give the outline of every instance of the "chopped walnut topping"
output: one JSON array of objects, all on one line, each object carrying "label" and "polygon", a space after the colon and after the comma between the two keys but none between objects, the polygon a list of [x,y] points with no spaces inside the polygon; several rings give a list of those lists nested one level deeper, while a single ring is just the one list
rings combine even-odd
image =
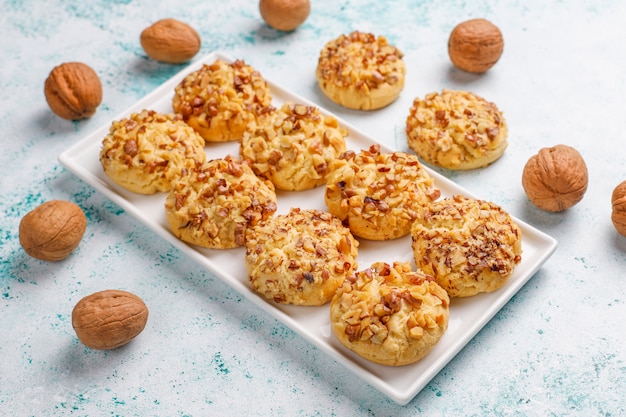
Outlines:
[{"label": "chopped walnut topping", "polygon": [[330,212],[346,222],[355,235],[369,239],[378,240],[393,239],[408,234],[412,223],[424,206],[437,199],[440,193],[431,176],[422,168],[416,156],[401,152],[381,153],[379,145],[372,145],[368,150],[364,150],[357,154],[353,152],[345,152],[341,157],[342,163],[336,165],[334,170],[329,174],[326,187],[325,200]]},{"label": "chopped walnut topping", "polygon": [[322,114],[318,108],[295,103],[286,103],[278,109],[260,117],[254,128],[244,134],[240,148],[241,157],[248,161],[256,174],[273,182],[278,189],[291,191],[310,189],[325,184],[327,176],[338,157],[346,150],[345,139],[347,131],[339,125],[334,117]]},{"label": "chopped walnut topping", "polygon": [[271,103],[272,98],[268,84],[258,72],[241,60],[237,60],[230,64],[219,59],[209,65],[205,64],[198,70],[187,75],[175,89],[175,93],[172,104],[175,112],[179,114],[187,123],[199,132],[206,141],[217,142],[240,139],[250,122],[255,122],[260,115],[273,110]]},{"label": "chopped walnut topping", "polygon": [[471,169],[487,165],[501,156],[507,145],[507,125],[500,111],[495,104],[469,92],[444,89],[441,93],[429,93],[423,99],[415,98],[406,121],[406,129],[408,144],[422,159],[429,163],[449,169]]},{"label": "chopped walnut topping", "polygon": [[330,301],[336,290],[342,283],[357,267],[356,261],[358,242],[337,218],[326,212],[293,208],[288,214],[274,216],[259,222],[255,227],[249,228],[246,234],[246,264],[252,286],[256,291],[268,298],[280,303],[289,303],[299,305],[320,305]]},{"label": "chopped walnut topping", "polygon": [[272,184],[259,179],[247,165],[228,155],[227,157],[210,161],[192,171],[190,174],[175,181],[173,190],[166,199],[166,217],[173,233],[184,241],[206,247],[220,249],[241,246],[245,243],[245,234],[248,228],[253,227],[259,222],[273,215],[276,210],[276,196]]},{"label": "chopped walnut topping", "polygon": [[370,33],[355,31],[348,35],[342,35],[327,44],[321,52],[318,61],[319,71],[322,78],[342,86],[358,84],[361,89],[375,89],[379,85],[386,82],[391,83],[397,82],[404,74],[404,67],[402,63],[403,54],[395,47],[388,43],[387,39],[382,36],[377,37]]},{"label": "chopped walnut topping", "polygon": [[108,134],[103,138],[100,159],[104,172],[114,181],[128,190],[143,194],[150,194],[169,191],[173,180],[206,161],[204,140],[190,127],[173,114],[162,114],[152,110],[144,110],[132,114],[127,118],[115,121],[111,125]]},{"label": "chopped walnut topping", "polygon": [[409,263],[395,263],[391,265],[379,262],[364,270],[355,273],[351,279],[346,280],[337,292],[331,304],[331,323],[334,333],[344,345],[367,359],[389,365],[400,365],[414,362],[424,356],[442,336],[447,328],[449,313],[449,298],[445,291],[434,282],[432,278],[418,271],[412,271]]},{"label": "chopped walnut topping", "polygon": [[508,214],[501,207],[489,202],[456,195],[431,204],[421,217],[417,219],[412,228],[412,245],[416,263],[422,270],[433,275],[438,283],[452,296],[470,296],[482,292],[494,291],[504,284],[521,260],[521,233],[519,228]]},{"label": "chopped walnut topping", "polygon": [[133,157],[137,155],[138,151],[137,141],[133,139],[131,139],[126,142],[123,147],[124,148],[124,152],[132,158]]},{"label": "chopped walnut topping", "polygon": [[361,32],[355,31],[348,35],[343,35],[325,44],[320,53],[316,70],[316,77],[320,87],[325,94],[334,101],[349,108],[367,110],[377,109],[388,105],[397,98],[404,86],[405,68],[403,56],[399,49],[389,43],[385,37]]}]

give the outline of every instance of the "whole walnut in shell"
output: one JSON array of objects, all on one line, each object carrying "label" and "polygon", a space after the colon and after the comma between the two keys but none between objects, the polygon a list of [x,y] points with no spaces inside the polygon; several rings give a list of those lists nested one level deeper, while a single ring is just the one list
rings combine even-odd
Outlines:
[{"label": "whole walnut in shell", "polygon": [[578,151],[568,145],[557,145],[550,148],[543,148],[535,155],[530,158],[524,167],[522,179],[522,185],[530,201],[539,208],[549,212],[559,212],[567,209],[575,205],[583,198],[588,186],[588,173],[586,164]]},{"label": "whole walnut in shell", "polygon": [[502,34],[498,27],[488,20],[487,19],[472,19],[461,23],[456,26],[451,33],[448,42],[448,51],[450,59],[455,66],[465,71],[473,73],[483,73],[490,69],[499,59],[503,52],[504,44]]},{"label": "whole walnut in shell", "polygon": [[613,225],[616,229],[621,235],[626,236],[626,181],[622,181],[614,190],[612,194],[612,213],[611,217]]},{"label": "whole walnut in shell", "polygon": [[130,292],[119,290],[104,290],[92,294],[81,299],[75,306],[72,312],[72,325],[80,341],[86,346],[93,349],[102,350],[114,349],[128,343],[144,330],[148,317],[148,308],[140,297]]},{"label": "whole walnut in shell", "polygon": [[197,54],[201,46],[201,38],[197,31],[187,24],[175,19],[169,18],[160,20],[143,30],[140,36],[140,42],[147,55],[154,60],[166,63],[177,64],[187,62]]},{"label": "whole walnut in shell", "polygon": [[290,31],[294,30],[306,20],[310,12],[310,0],[260,0],[259,5],[259,9],[262,17],[267,24],[277,30],[284,31]]},{"label": "whole walnut in shell", "polygon": [[45,82],[44,89],[45,98],[51,110],[60,117],[69,120],[78,120],[91,117],[96,111],[102,100],[103,91],[101,82],[97,74],[92,68],[85,64],[80,62],[71,62],[61,64],[52,70]]},{"label": "whole walnut in shell", "polygon": [[19,242],[27,254],[35,258],[48,261],[56,261],[64,259],[79,245],[87,226],[87,219],[81,208],[75,204],[65,200],[53,200],[44,203],[28,213],[22,219],[19,226]]}]

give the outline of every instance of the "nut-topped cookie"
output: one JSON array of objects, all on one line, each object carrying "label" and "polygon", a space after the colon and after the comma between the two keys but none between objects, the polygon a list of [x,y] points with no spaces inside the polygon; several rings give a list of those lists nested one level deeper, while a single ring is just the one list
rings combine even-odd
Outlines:
[{"label": "nut-topped cookie", "polygon": [[171,190],[166,199],[165,206],[166,219],[173,234],[183,241],[203,247],[218,249],[227,249],[244,245],[246,229],[273,215],[277,208],[275,190],[272,183],[258,178],[248,165],[233,157],[227,155],[225,158],[212,160],[173,182]]},{"label": "nut-topped cookie", "polygon": [[181,114],[184,120],[197,131],[208,142],[222,142],[234,140],[240,140],[249,123],[254,122],[259,115],[272,109],[271,104],[272,99],[270,90],[266,81],[259,72],[242,60],[237,60],[231,63],[218,59],[212,65],[205,64],[199,69],[187,75],[175,89],[172,105],[175,112]]},{"label": "nut-topped cookie", "polygon": [[328,175],[325,193],[325,201],[330,212],[342,220],[355,236],[373,240],[385,240],[398,238],[406,235],[410,232],[412,224],[424,206],[436,200],[440,195],[440,191],[436,186],[433,179],[421,165],[415,155],[402,152],[381,153],[379,145],[373,145],[367,150],[363,150],[358,154],[352,151],[345,152],[336,163],[332,172]]},{"label": "nut-topped cookie", "polygon": [[392,366],[399,366],[417,362],[435,347],[447,330],[449,318],[449,298],[447,293],[429,276],[420,271],[412,271],[409,263],[396,262],[392,265],[378,261],[370,267],[358,272],[345,281],[337,291],[330,304],[330,321],[333,332],[337,339],[346,347],[364,358],[376,363]]},{"label": "nut-topped cookie", "polygon": [[249,279],[254,290],[266,297],[278,303],[300,305],[322,305],[330,301],[337,289],[357,268],[358,242],[337,218],[321,210],[292,208],[288,214],[273,216],[248,229],[246,235],[246,265]]},{"label": "nut-topped cookie", "polygon": [[422,98],[415,98],[406,121],[406,131],[408,144],[422,160],[428,163],[451,170],[468,170],[487,166],[501,157],[507,146],[508,129],[504,116],[495,104],[471,92],[445,89],[440,93],[431,93]]},{"label": "nut-topped cookie", "polygon": [[451,297],[465,297],[497,290],[506,282],[521,261],[522,247],[522,237],[521,230],[508,213],[496,204],[458,195],[436,201],[426,208],[423,215],[416,220],[411,231],[413,252],[416,265],[425,272],[434,276],[435,280],[446,290]]},{"label": "nut-topped cookie", "polygon": [[346,149],[345,139],[347,132],[334,117],[322,114],[317,107],[294,103],[286,103],[275,111],[266,114],[260,117],[255,128],[245,133],[240,146],[240,156],[249,161],[256,174],[272,181],[278,190],[297,191],[309,189],[325,184],[332,162],[340,156]]},{"label": "nut-topped cookie", "polygon": [[360,110],[372,110],[384,107],[395,101],[404,87],[405,75],[406,71],[402,52],[397,48],[389,43],[385,37],[359,31],[355,31],[347,35],[341,35],[337,38],[325,44],[320,53],[316,70],[316,77],[321,90],[333,101],[348,108]]},{"label": "nut-topped cookie", "polygon": [[114,182],[131,191],[142,194],[153,194],[157,192],[166,192],[170,190],[172,181],[188,171],[205,162],[204,140],[177,115],[159,113],[152,110],[143,110],[128,117],[113,122],[107,135],[103,140],[100,155],[100,161],[104,171]]}]

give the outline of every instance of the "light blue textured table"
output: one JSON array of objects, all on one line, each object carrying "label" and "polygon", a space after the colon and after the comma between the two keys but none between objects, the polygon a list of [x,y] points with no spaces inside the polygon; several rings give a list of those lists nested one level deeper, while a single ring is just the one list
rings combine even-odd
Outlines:
[{"label": "light blue textured table", "polygon": [[[232,415],[287,416],[491,416],[618,416],[626,414],[626,277],[626,239],[616,233],[610,221],[610,193],[626,176],[623,122],[626,107],[625,2],[601,0],[573,1],[313,1],[309,18],[296,32],[280,33],[263,24],[255,0],[221,2],[208,0],[170,1],[0,1],[0,129],[2,148],[0,163],[0,415],[64,415],[179,416]],[[413,98],[444,88],[468,89],[498,104],[509,124],[509,146],[501,160],[486,169],[445,175],[478,196],[498,203],[512,214],[556,238],[560,244],[554,255],[486,327],[406,406],[396,404],[204,270],[57,163],[58,155],[184,68],[147,60],[138,41],[141,30],[164,16],[178,18],[197,28],[203,42],[199,56],[218,50],[247,61],[272,80],[337,114],[383,143],[405,150],[404,123]],[[407,85],[399,99],[388,108],[365,114],[340,108],[326,100],[316,86],[314,71],[319,50],[327,40],[356,29],[384,35],[405,53]],[[150,319],[144,332],[128,346],[107,352],[89,350],[77,341],[71,325],[71,310],[80,297],[105,288],[127,289],[150,300]],[[565,143],[579,150],[589,167],[589,188],[582,202],[566,212],[551,215],[532,207],[521,188],[521,172],[528,158],[541,148]],[[21,216],[51,198],[74,201],[85,210],[90,224],[78,249],[63,262],[51,263],[28,258],[19,245],[18,227]],[[75,123],[60,119],[48,109],[43,93],[43,82],[53,67],[67,61],[82,61],[96,70],[104,86],[104,99],[93,118]],[[499,25],[505,39],[505,54],[491,71],[479,77],[452,69],[445,47],[450,30],[460,21],[482,16]]]}]

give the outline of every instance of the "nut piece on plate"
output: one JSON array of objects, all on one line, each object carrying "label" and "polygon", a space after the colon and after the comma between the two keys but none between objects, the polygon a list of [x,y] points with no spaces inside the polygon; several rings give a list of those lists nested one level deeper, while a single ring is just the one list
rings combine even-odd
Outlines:
[{"label": "nut piece on plate", "polygon": [[42,204],[25,215],[22,219],[19,226],[19,236],[20,244],[28,255],[41,260],[54,261],[65,259],[79,244],[86,229],[87,221],[85,215],[79,206],[68,201],[58,200],[52,200]]},{"label": "nut piece on plate", "polygon": [[260,12],[263,19],[267,24],[277,30],[284,31],[290,31],[294,30],[306,20],[310,12],[310,0],[260,0],[259,7]]},{"label": "nut piece on plate", "polygon": [[454,28],[450,35],[448,43],[448,50],[449,56],[453,64],[460,69],[472,73],[483,73],[490,69],[499,59],[502,54],[504,45],[502,34],[498,27],[486,19],[479,18],[466,21],[459,24]]},{"label": "nut piece on plate", "polygon": [[147,28],[141,33],[140,40],[142,46],[148,56],[154,60],[166,63],[177,64],[183,63],[188,61],[197,54],[201,46],[201,39],[197,31],[187,24],[178,20],[169,18],[160,20]]},{"label": "nut piece on plate", "polygon": [[148,309],[141,298],[130,292],[119,290],[104,290],[92,294],[81,299],[75,306],[72,312],[72,325],[79,340],[86,346],[93,349],[102,350],[114,349],[128,343],[144,330],[148,317]]},{"label": "nut piece on plate", "polygon": [[558,212],[563,211],[575,205],[583,198],[588,186],[588,173],[586,164],[578,151],[570,146],[561,144],[550,148],[543,148],[535,155],[530,158],[524,167],[522,179],[522,185],[530,201],[540,209],[550,212]]},{"label": "nut piece on plate", "polygon": [[612,194],[612,214],[611,218],[613,224],[616,229],[621,235],[626,236],[626,181],[622,181],[614,190]]},{"label": "nut piece on plate", "polygon": [[52,70],[45,82],[44,89],[46,101],[53,112],[60,117],[69,120],[78,120],[91,117],[95,112],[102,100],[102,86],[99,78],[96,72],[86,64],[78,62],[70,62],[61,64]]}]

